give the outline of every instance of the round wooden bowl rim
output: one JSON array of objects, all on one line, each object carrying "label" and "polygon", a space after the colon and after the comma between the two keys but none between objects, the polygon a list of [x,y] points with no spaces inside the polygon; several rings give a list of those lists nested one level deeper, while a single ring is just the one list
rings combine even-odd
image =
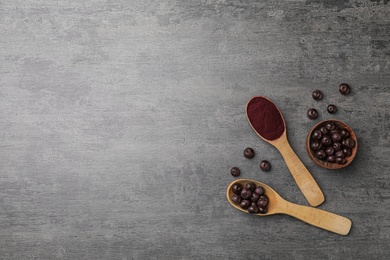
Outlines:
[{"label": "round wooden bowl rim", "polygon": [[[353,160],[356,154],[358,145],[357,138],[354,132],[351,127],[350,127],[345,123],[339,120],[335,119],[327,119],[329,120],[324,120],[318,123],[311,128],[306,138],[306,149],[310,159],[317,165],[326,169],[340,169],[345,167],[349,165]],[[312,134],[312,133],[318,126],[323,124],[327,122],[335,122],[340,126],[347,129],[350,133],[350,137],[355,141],[355,145],[352,149],[352,153],[350,156],[346,157],[346,161],[348,161],[344,164],[330,163],[323,161],[320,160],[315,157],[314,156],[310,147],[310,138]]]}]

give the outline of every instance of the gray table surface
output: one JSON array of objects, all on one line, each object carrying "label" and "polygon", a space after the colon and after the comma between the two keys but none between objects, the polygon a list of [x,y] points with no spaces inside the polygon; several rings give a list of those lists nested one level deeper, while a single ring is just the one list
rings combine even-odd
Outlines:
[{"label": "gray table surface", "polygon": [[[24,1],[0,0],[0,259],[390,259],[389,129],[390,107],[390,1],[324,1],[320,0],[294,1],[242,1],[220,0],[189,1],[171,0],[88,0],[82,1],[28,0]],[[260,218],[237,211],[226,202],[225,189],[234,178],[229,173],[231,166],[241,167],[243,177],[262,181],[272,186],[287,200],[308,206],[277,150],[257,137],[248,124],[245,114],[245,104],[253,95],[264,95],[274,100],[284,116],[291,145],[323,189],[327,200],[320,208],[351,218],[353,225],[349,236],[341,236],[312,226],[285,215]],[[331,118],[341,119],[351,126],[358,136],[359,148],[355,161],[344,170],[330,171],[315,166],[307,156],[304,145],[307,132],[317,121]],[[352,92],[348,97],[338,94],[338,85],[343,82],[351,84]],[[255,148],[256,157],[249,161],[241,155],[246,146]],[[259,161],[269,159],[273,167],[268,174],[259,170]],[[314,121],[305,116],[310,106],[320,110],[320,117]],[[324,100],[317,102],[311,98],[311,91],[318,88],[324,92]],[[326,106],[332,103],[338,106],[339,112],[333,116],[326,112]]]}]

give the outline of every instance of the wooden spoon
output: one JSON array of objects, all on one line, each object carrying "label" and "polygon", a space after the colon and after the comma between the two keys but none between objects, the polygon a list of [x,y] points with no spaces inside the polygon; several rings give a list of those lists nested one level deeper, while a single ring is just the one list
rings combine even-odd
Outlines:
[{"label": "wooden spoon", "polygon": [[[257,96],[249,100],[246,106],[247,116],[249,122],[254,131],[265,141],[277,148],[282,155],[292,175],[298,186],[310,205],[314,206],[318,206],[324,202],[325,198],[320,188],[317,183],[313,177],[292,149],[287,139],[286,131],[286,127],[284,119],[280,111],[272,101],[265,97],[261,96]],[[252,123],[252,120],[255,120],[254,115],[249,115],[248,111],[248,107],[255,102],[260,102],[267,103],[271,108],[270,114],[271,112],[278,117],[280,122],[280,124],[284,125],[274,130],[280,132],[280,136],[273,140],[270,140],[261,135],[256,128]],[[267,132],[272,132],[273,130],[271,127]],[[265,121],[264,124],[268,124]]]},{"label": "wooden spoon", "polygon": [[248,211],[243,209],[231,200],[233,193],[231,189],[232,185],[236,183],[241,183],[244,187],[247,182],[252,182],[256,184],[256,186],[263,186],[265,193],[268,197],[267,213],[263,214],[252,214],[258,216],[267,216],[275,214],[284,214],[292,216],[314,226],[336,233],[342,235],[347,235],[351,229],[352,223],[349,219],[339,215],[315,208],[292,203],[284,199],[275,191],[267,185],[258,181],[247,179],[241,179],[234,181],[228,186],[226,194],[229,202],[232,206],[241,211],[248,213]]}]

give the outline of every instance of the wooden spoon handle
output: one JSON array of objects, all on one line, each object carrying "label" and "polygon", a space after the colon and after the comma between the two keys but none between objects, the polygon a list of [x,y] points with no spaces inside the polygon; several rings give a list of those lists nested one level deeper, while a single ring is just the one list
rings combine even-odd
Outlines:
[{"label": "wooden spoon handle", "polygon": [[318,206],[324,202],[325,198],[320,188],[315,180],[311,174],[304,165],[292,149],[287,140],[288,139],[283,139],[285,140],[275,145],[282,155],[292,175],[298,186],[311,206]]},{"label": "wooden spoon handle", "polygon": [[319,209],[300,205],[289,202],[288,201],[286,207],[282,213],[292,216],[314,226],[336,233],[342,235],[347,235],[351,228],[352,224],[351,220],[345,217]]}]

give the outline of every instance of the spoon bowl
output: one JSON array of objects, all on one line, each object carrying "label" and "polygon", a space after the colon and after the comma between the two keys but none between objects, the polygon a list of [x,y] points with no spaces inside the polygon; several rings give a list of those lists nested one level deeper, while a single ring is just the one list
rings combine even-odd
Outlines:
[{"label": "spoon bowl", "polygon": [[239,183],[245,186],[248,182],[252,182],[256,184],[256,186],[261,186],[264,188],[264,192],[267,196],[268,198],[267,213],[263,214],[258,213],[253,215],[262,216],[266,216],[281,213],[279,209],[280,205],[284,203],[284,199],[275,191],[269,186],[263,183],[257,181],[246,179],[241,179],[239,180],[233,181],[228,187],[226,192],[227,198],[227,199],[231,205],[237,209],[246,213],[248,213],[248,211],[243,209],[232,201],[231,198],[234,193],[232,191],[232,187],[235,183]]},{"label": "spoon bowl", "polygon": [[339,215],[315,208],[300,205],[292,203],[284,199],[273,189],[269,186],[261,182],[248,179],[240,179],[232,182],[228,187],[226,193],[227,199],[234,208],[249,214],[247,210],[242,209],[239,205],[235,204],[231,199],[233,194],[232,187],[235,183],[239,183],[244,186],[249,182],[253,182],[257,186],[263,186],[265,193],[268,197],[267,213],[263,214],[260,213],[252,215],[259,216],[267,216],[277,214],[284,214],[292,216],[314,226],[336,233],[342,235],[347,235],[351,229],[352,223],[349,219]]},{"label": "spoon bowl", "polygon": [[317,206],[324,202],[325,198],[318,184],[291,147],[287,139],[286,126],[284,119],[281,112],[271,100],[262,96],[255,96],[249,100],[246,106],[247,116],[249,122],[254,131],[265,141],[274,146],[282,155],[295,181],[310,205]]}]

